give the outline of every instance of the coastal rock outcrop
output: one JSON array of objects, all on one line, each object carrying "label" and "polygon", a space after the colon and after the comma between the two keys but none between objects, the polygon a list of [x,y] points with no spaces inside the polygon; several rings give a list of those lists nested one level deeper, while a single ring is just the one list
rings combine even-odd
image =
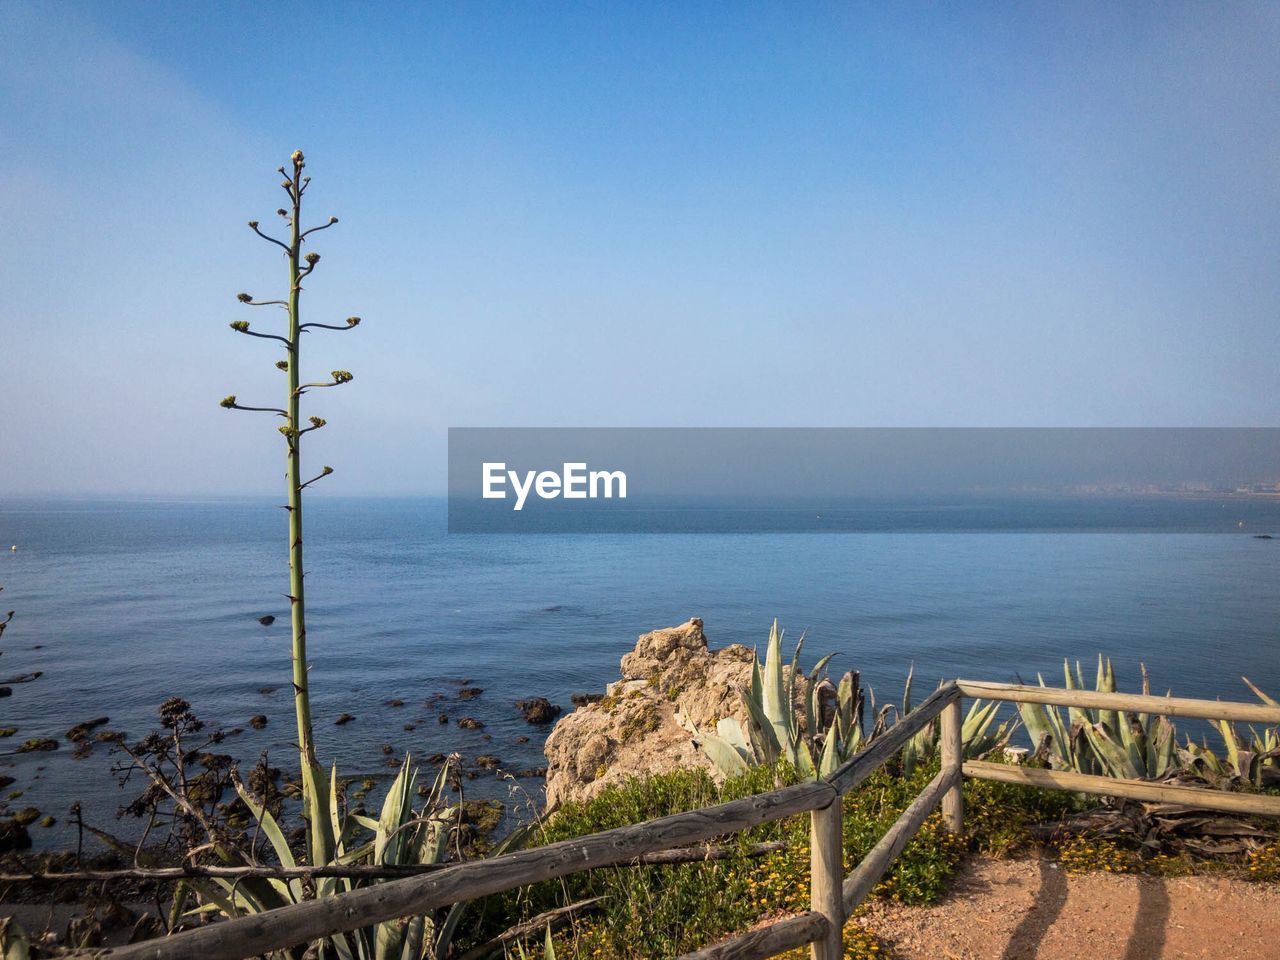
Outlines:
[{"label": "coastal rock outcrop", "polygon": [[746,719],[737,689],[750,683],[754,651],[738,643],[711,651],[700,619],[694,618],[679,626],[656,630],[640,636],[634,649],[621,659],[621,679],[608,685],[606,696],[595,702],[586,702],[559,721],[544,745],[547,759],[547,805],[553,808],[569,801],[592,798],[607,786],[635,777],[681,769],[704,769],[716,773],[706,755],[694,745],[695,728],[713,729],[718,718]]},{"label": "coastal rock outcrop", "polygon": [[516,706],[521,712],[526,722],[536,725],[548,723],[561,713],[562,709],[559,705],[553,704],[544,697],[534,697],[534,698],[516,701]]}]

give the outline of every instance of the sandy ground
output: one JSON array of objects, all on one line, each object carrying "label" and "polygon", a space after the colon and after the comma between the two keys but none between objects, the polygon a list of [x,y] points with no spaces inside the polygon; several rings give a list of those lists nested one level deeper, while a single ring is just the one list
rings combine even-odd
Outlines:
[{"label": "sandy ground", "polygon": [[873,903],[860,922],[889,944],[902,960],[1180,960],[1184,958],[1280,958],[1280,885],[1211,877],[1161,878],[1101,874],[1069,875],[1053,862],[1032,860],[1002,861],[974,858],[953,881],[947,898],[933,907],[907,907]]}]

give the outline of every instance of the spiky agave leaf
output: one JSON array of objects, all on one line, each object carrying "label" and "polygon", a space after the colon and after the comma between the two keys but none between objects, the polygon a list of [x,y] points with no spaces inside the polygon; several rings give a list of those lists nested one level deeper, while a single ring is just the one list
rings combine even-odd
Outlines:
[{"label": "spiky agave leaf", "polygon": [[741,724],[735,718],[721,718],[717,724],[717,735],[731,746],[745,759],[751,758],[751,747],[743,736]]},{"label": "spiky agave leaf", "polygon": [[[820,659],[808,675],[808,707],[807,714],[808,728],[806,732],[812,744],[823,733],[823,719],[821,705],[821,691],[823,684],[827,684],[827,688],[835,693],[836,689],[825,676],[825,668],[835,654],[829,654]],[[793,670],[791,683],[793,690],[796,684],[796,677],[800,676],[797,668]]]},{"label": "spiky agave leaf", "polygon": [[842,761],[842,752],[840,748],[839,723],[838,716],[835,724],[827,731],[818,767],[818,775],[824,778],[830,776],[839,766]]},{"label": "spiky agave leaf", "polygon": [[1143,779],[1146,769],[1139,769],[1134,763],[1128,752],[1113,739],[1102,724],[1087,724],[1083,729],[1088,742],[1105,767],[1110,776],[1123,779]]},{"label": "spiky agave leaf", "polygon": [[409,833],[412,828],[409,824],[414,817],[411,805],[416,771],[410,764],[407,755],[389,789],[377,822],[374,844],[374,863],[380,865],[404,864],[410,840]]},{"label": "spiky agave leaf", "polygon": [[754,757],[762,764],[772,766],[783,756],[783,749],[777,738],[773,725],[769,721],[763,705],[745,691],[740,689],[740,696],[747,713],[747,730]]},{"label": "spiky agave leaf", "polygon": [[817,769],[808,743],[801,741],[794,744],[793,753],[795,758],[794,765],[799,776],[803,779],[811,780],[817,778]]},{"label": "spiky agave leaf", "polygon": [[1275,707],[1280,707],[1280,700],[1277,700],[1264,692],[1246,677],[1241,676],[1243,681],[1258,698],[1268,705]]},{"label": "spiky agave leaf", "polygon": [[[1069,690],[1084,690],[1084,684],[1081,666],[1079,661],[1076,662],[1075,673],[1073,677],[1069,661],[1064,657],[1063,665],[1064,669],[1065,687]],[[1094,723],[1097,719],[1089,710],[1072,706],[1068,710],[1068,715],[1072,726],[1078,725],[1082,726]]]},{"label": "spiky agave leaf", "polygon": [[[1098,692],[1112,693],[1116,692],[1116,682],[1113,666],[1110,658],[1104,659],[1100,652],[1098,662],[1096,688]],[[1118,712],[1109,710],[1098,710],[1097,715],[1097,721],[1107,728],[1112,737],[1123,736],[1122,727],[1126,726],[1124,719]]]},{"label": "spiky agave leaf", "polygon": [[[237,776],[233,776],[233,785],[238,795],[248,808],[279,859],[282,866],[289,868],[295,867],[296,863],[286,838],[273,815],[253,797]],[[299,902],[303,897],[303,891],[300,879],[295,878],[287,881],[276,879],[269,879],[269,883],[284,897],[293,902]],[[321,815],[321,811],[315,811],[316,815]]]},{"label": "spiky agave leaf", "polygon": [[1061,746],[1057,741],[1052,725],[1042,704],[1016,703],[1017,710],[1032,742],[1032,749],[1036,751],[1048,736],[1050,747],[1050,754],[1054,761],[1053,766],[1061,768],[1065,759],[1062,753]]},{"label": "spiky agave leaf", "polygon": [[721,773],[728,777],[740,776],[749,772],[747,759],[735,746],[721,736],[705,732],[700,732],[696,741],[698,745]]},{"label": "spiky agave leaf", "polygon": [[1176,769],[1177,764],[1176,745],[1176,734],[1174,726],[1166,717],[1158,716],[1153,722],[1150,735],[1148,736],[1147,765],[1148,772],[1156,779],[1163,779]]},{"label": "spiky agave leaf", "polygon": [[1007,744],[1011,733],[1008,723],[1002,723],[992,731],[991,727],[998,715],[999,703],[995,701],[986,702],[976,698],[963,720],[961,734],[963,751],[965,759],[978,759]]},{"label": "spiky agave leaf", "polygon": [[763,674],[763,708],[766,721],[772,729],[783,756],[791,765],[796,766],[796,758],[792,740],[792,706],[784,675],[781,652],[781,640],[783,635],[775,618],[770,632]]},{"label": "spiky agave leaf", "polygon": [[853,671],[848,671],[842,676],[837,691],[837,717],[845,730],[841,735],[847,737],[855,722],[855,712],[857,725],[861,733],[862,719],[860,705],[854,701],[859,700],[858,680]]}]

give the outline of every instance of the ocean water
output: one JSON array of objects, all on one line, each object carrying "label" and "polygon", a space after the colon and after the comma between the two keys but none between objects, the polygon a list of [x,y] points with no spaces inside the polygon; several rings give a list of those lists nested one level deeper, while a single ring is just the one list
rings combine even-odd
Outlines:
[{"label": "ocean water", "polygon": [[[315,498],[308,503],[308,595],[313,704],[322,759],[347,776],[386,776],[381,745],[422,758],[437,752],[497,755],[508,770],[540,766],[544,729],[526,725],[513,702],[540,694],[566,706],[575,691],[601,691],[641,632],[701,616],[712,644],[762,644],[775,616],[793,637],[806,632],[806,663],[834,651],[833,671],[860,669],[881,700],[899,698],[906,669],[914,664],[921,696],[942,676],[1061,682],[1061,660],[1112,656],[1124,687],[1137,690],[1140,661],[1149,665],[1155,692],[1250,700],[1240,675],[1280,692],[1280,542],[1250,535],[1280,532],[1280,501],[1111,501],[1111,520],[1086,533],[1036,532],[945,532],[447,536],[443,500]],[[45,675],[0,700],[0,726],[18,726],[18,735],[0,742],[0,771],[25,793],[18,801],[59,817],[59,827],[33,831],[41,845],[69,842],[68,805],[82,800],[87,820],[114,829],[116,808],[133,794],[115,787],[104,750],[76,761],[65,743],[66,728],[99,714],[134,736],[150,730],[160,701],[182,695],[205,720],[246,729],[227,748],[251,762],[262,751],[287,770],[293,764],[284,514],[272,500],[0,501],[0,606],[17,612],[0,645],[3,677],[41,669]],[[487,776],[466,784],[469,796],[510,798],[512,783]],[[57,752],[15,755],[17,743],[41,735],[64,743]],[[463,682],[485,689],[473,702],[455,700]],[[482,732],[457,729],[461,715],[483,720]],[[525,778],[518,787],[536,800],[541,781]],[[261,732],[247,728],[250,715],[270,718]],[[257,622],[266,613],[280,618],[267,628]],[[1060,509],[1046,526],[1063,529]],[[357,719],[334,727],[342,711]]]}]

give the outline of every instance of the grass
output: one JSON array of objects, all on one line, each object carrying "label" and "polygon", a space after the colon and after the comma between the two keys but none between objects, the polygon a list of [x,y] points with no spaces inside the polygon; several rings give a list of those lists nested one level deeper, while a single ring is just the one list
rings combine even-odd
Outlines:
[{"label": "grass", "polygon": [[[800,816],[758,827],[722,842],[743,847],[772,839],[786,842],[786,849],[761,857],[665,866],[608,868],[495,896],[481,906],[479,940],[552,907],[589,898],[603,898],[596,912],[581,918],[556,938],[557,957],[659,958],[682,954],[767,918],[806,910],[809,896],[809,817]],[[1078,807],[1069,795],[992,782],[965,782],[968,834],[959,838],[946,831],[938,814],[929,818],[872,896],[907,904],[935,903],[969,849],[1004,856],[1027,844],[1029,824],[1061,818]],[[770,790],[790,775],[758,768],[718,786],[702,771],[675,772],[611,787],[592,800],[565,806],[544,823],[540,841],[551,843]],[[846,872],[859,862],[936,773],[936,765],[904,778],[882,770],[845,797],[844,835]],[[888,951],[869,934],[852,924],[846,935],[849,957],[884,957]]]}]

